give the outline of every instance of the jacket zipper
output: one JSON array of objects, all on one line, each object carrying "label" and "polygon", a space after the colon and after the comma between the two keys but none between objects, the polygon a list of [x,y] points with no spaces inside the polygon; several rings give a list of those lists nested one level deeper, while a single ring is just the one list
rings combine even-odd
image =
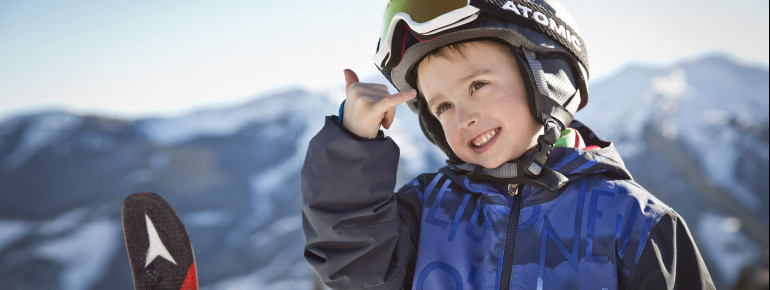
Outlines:
[{"label": "jacket zipper", "polygon": [[513,199],[507,225],[504,252],[504,256],[502,265],[499,289],[504,290],[510,290],[510,285],[512,272],[516,235],[517,235],[521,203],[521,195],[518,184],[508,184],[508,194],[514,197]]}]

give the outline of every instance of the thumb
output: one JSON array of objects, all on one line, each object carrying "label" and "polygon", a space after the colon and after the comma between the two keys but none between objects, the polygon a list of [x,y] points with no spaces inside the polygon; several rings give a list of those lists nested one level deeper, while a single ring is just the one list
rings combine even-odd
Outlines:
[{"label": "thumb", "polygon": [[355,72],[349,69],[345,69],[344,72],[346,84],[346,89],[344,90],[348,91],[350,86],[354,83],[359,82],[359,79]]}]

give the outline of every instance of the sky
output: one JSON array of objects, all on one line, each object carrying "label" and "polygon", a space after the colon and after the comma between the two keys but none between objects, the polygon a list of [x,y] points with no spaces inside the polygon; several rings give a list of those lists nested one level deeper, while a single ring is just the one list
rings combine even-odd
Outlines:
[{"label": "sky", "polygon": [[[295,87],[321,92],[344,86],[343,69],[350,68],[357,72],[363,81],[379,74],[372,61],[380,31],[385,0],[268,1],[252,0],[203,1],[196,0],[130,1],[76,0],[0,0],[0,121],[11,116],[43,110],[60,109],[78,113],[106,115],[127,118],[179,115],[204,108],[236,105],[272,91]],[[593,83],[630,64],[667,65],[709,53],[728,53],[743,61],[768,67],[768,0],[715,1],[711,0],[635,1],[561,0],[577,23],[588,49]]]}]

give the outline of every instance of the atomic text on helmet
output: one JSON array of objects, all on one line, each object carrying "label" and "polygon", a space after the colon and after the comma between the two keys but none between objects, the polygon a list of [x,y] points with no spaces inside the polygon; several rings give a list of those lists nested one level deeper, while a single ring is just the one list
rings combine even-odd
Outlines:
[{"label": "atomic text on helmet", "polygon": [[513,1],[507,1],[501,8],[505,10],[513,11],[518,15],[527,19],[533,20],[539,24],[549,28],[565,39],[578,51],[582,51],[582,44],[578,38],[568,29],[564,25],[560,24],[555,20],[538,11],[523,5],[514,3]]}]

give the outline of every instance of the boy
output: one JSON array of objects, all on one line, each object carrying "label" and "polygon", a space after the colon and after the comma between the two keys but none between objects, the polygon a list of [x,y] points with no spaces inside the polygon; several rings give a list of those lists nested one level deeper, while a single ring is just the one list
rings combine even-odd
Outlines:
[{"label": "boy", "polygon": [[[386,9],[383,33],[374,62],[401,93],[390,95],[384,85],[359,83],[354,72],[346,70],[347,96],[338,116],[328,117],[324,128],[311,140],[302,173],[303,225],[307,240],[305,256],[327,285],[335,289],[670,289],[714,289],[712,280],[681,216],[634,183],[611,143],[600,140],[572,116],[587,103],[587,59],[584,46],[565,10],[554,1],[391,1]],[[416,178],[393,194],[399,148],[378,129],[391,126],[396,105],[405,102],[418,114],[424,135],[448,155],[448,166]]]}]

